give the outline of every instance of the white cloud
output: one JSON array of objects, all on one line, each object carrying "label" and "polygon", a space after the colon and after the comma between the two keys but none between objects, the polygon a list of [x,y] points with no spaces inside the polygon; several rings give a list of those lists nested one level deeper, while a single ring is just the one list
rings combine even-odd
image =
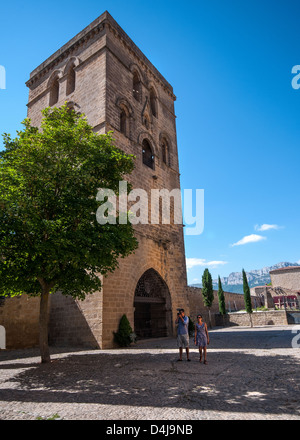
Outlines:
[{"label": "white cloud", "polygon": [[221,265],[224,265],[228,263],[227,261],[219,261],[215,260],[211,261],[206,261],[205,259],[193,258],[186,258],[186,261],[187,269],[191,269],[197,266],[215,268]]},{"label": "white cloud", "polygon": [[236,246],[244,245],[250,243],[261,241],[266,239],[266,237],[259,235],[255,234],[251,234],[251,235],[246,236],[242,238],[242,239],[235,243],[231,245],[231,247]]},{"label": "white cloud", "polygon": [[277,230],[281,228],[281,227],[275,224],[261,224],[263,225],[258,226],[260,225],[255,225],[255,230],[258,231],[265,231],[273,229]]}]

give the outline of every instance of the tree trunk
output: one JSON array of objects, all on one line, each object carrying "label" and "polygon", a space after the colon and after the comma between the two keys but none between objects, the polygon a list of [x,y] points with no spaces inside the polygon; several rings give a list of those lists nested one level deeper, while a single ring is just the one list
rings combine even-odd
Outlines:
[{"label": "tree trunk", "polygon": [[209,328],[212,328],[211,313],[210,308],[208,308],[209,322]]},{"label": "tree trunk", "polygon": [[41,359],[41,363],[50,363],[50,354],[48,342],[48,303],[50,287],[49,289],[46,285],[42,290],[41,298],[40,303],[39,329],[39,340]]},{"label": "tree trunk", "polygon": [[251,328],[253,327],[253,323],[251,313],[249,313],[250,324]]}]

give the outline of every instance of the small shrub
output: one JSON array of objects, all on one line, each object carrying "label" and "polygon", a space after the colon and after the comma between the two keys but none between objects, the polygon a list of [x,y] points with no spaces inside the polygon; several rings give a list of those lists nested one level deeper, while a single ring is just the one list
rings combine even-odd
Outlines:
[{"label": "small shrub", "polygon": [[115,341],[118,345],[122,347],[126,347],[136,340],[136,336],[131,327],[128,319],[125,314],[121,317],[121,319],[119,325],[119,327],[118,332],[114,332],[114,337]]}]

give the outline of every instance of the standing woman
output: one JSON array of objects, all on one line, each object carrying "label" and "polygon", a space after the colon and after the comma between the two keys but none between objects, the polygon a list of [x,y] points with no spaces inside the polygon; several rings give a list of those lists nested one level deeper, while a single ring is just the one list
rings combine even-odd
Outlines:
[{"label": "standing woman", "polygon": [[195,343],[199,348],[200,360],[198,361],[202,362],[202,348],[204,352],[204,364],[207,364],[206,356],[207,352],[207,346],[209,343],[209,337],[206,323],[203,322],[201,314],[196,317],[198,321],[195,327]]}]

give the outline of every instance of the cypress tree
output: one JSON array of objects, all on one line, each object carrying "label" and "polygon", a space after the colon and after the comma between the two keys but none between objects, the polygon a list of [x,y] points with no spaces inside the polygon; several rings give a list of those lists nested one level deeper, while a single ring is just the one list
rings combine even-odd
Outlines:
[{"label": "cypress tree", "polygon": [[221,280],[219,275],[218,280],[218,297],[219,307],[219,311],[221,315],[225,315],[226,313],[225,301],[224,292],[223,290]]},{"label": "cypress tree", "polygon": [[202,278],[202,291],[203,301],[205,306],[208,307],[209,315],[209,325],[211,328],[211,317],[210,308],[214,299],[213,287],[212,278],[210,273],[207,267],[204,271]]},{"label": "cypress tree", "polygon": [[250,291],[246,274],[244,270],[245,269],[242,269],[243,281],[243,285],[244,299],[245,307],[246,311],[249,315],[251,327],[253,327],[253,325],[251,315],[253,311],[252,308]]}]

